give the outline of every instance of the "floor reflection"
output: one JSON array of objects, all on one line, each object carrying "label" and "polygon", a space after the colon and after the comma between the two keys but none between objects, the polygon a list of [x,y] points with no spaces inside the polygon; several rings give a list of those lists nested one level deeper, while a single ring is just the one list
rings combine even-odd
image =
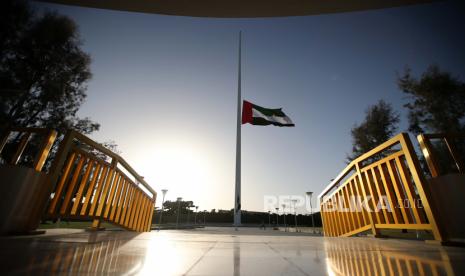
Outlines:
[{"label": "floor reflection", "polygon": [[174,242],[170,239],[163,236],[161,237],[157,236],[146,240],[141,241],[140,246],[146,247],[145,254],[142,267],[136,267],[130,272],[132,272],[138,275],[180,275],[186,272],[186,270],[191,262],[196,260],[189,254],[192,249],[188,247],[182,247],[176,242]]},{"label": "floor reflection", "polygon": [[240,258],[241,258],[240,251],[240,243],[236,242],[234,242],[233,262],[233,266],[234,276],[240,276],[241,261]]},{"label": "floor reflection", "polygon": [[138,234],[129,232],[108,232],[95,233],[78,233],[30,238],[0,238],[0,275],[52,275],[56,274],[81,275],[101,275],[105,274],[124,275],[285,275],[448,275],[465,275],[465,249],[427,244],[426,242],[361,238],[332,238],[297,236],[280,236],[272,231],[264,235],[238,235],[227,232],[219,234],[196,232],[169,231]]},{"label": "floor reflection", "polygon": [[377,243],[369,243],[355,239],[346,239],[345,241],[329,242],[325,242],[325,248],[327,259],[327,271],[329,275],[461,275],[454,272],[453,266],[449,256],[446,250],[440,246],[433,249],[427,248],[422,252],[418,252],[421,247],[414,251],[410,248],[391,247],[383,244],[382,247]]},{"label": "floor reflection", "polygon": [[126,233],[117,237],[112,237],[100,234],[90,235],[86,234],[82,235],[76,235],[71,238],[65,237],[56,237],[31,239],[5,240],[1,240],[1,270],[7,274],[32,274],[39,275],[62,274],[64,273],[73,275],[78,274],[89,274],[98,275],[117,272],[122,275],[134,269],[138,264],[142,267],[143,261],[143,255],[131,254],[125,254],[119,250],[129,241],[138,234]]}]

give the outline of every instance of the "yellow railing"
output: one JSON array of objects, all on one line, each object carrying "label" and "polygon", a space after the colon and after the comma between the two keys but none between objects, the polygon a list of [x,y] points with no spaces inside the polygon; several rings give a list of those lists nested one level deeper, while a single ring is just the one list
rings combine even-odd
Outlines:
[{"label": "yellow railing", "polygon": [[2,160],[6,163],[12,165],[17,165],[20,161],[23,154],[31,140],[33,135],[39,136],[40,143],[35,155],[32,166],[36,171],[42,171],[43,167],[55,140],[57,135],[57,132],[53,130],[41,128],[12,128],[5,131],[0,139],[0,155],[2,154],[5,148],[11,137],[16,135],[16,139],[20,141],[13,150],[10,160]]},{"label": "yellow railing", "polygon": [[441,168],[440,163],[441,163],[438,159],[438,153],[433,145],[432,140],[439,140],[443,142],[447,149],[447,153],[452,160],[456,169],[457,173],[465,174],[465,165],[461,155],[463,155],[458,150],[456,142],[457,139],[461,139],[462,143],[465,137],[464,133],[449,134],[442,133],[438,134],[421,134],[417,136],[421,149],[426,161],[432,177],[436,177],[448,173]]},{"label": "yellow railing", "polygon": [[[46,209],[45,218],[64,218],[93,219],[93,227],[98,228],[102,221],[107,221],[129,230],[140,231],[150,231],[153,212],[156,197],[156,193],[134,169],[121,157],[85,136],[75,131],[70,130],[64,136],[50,166],[47,170],[48,182],[48,194],[50,198]],[[4,159],[4,163],[15,165],[19,162],[32,133],[46,134],[33,161],[33,166],[36,171],[42,171],[47,158],[56,138],[56,132],[51,129],[10,129],[1,139],[0,155],[11,137],[11,133],[17,133],[18,145],[10,161]]]},{"label": "yellow railing", "polygon": [[319,196],[324,232],[325,236],[351,236],[366,231],[370,231],[376,236],[380,234],[379,229],[407,229],[430,230],[436,240],[442,241],[443,237],[437,223],[437,213],[431,203],[431,198],[417,158],[407,133],[402,133],[352,161],[341,173]]}]

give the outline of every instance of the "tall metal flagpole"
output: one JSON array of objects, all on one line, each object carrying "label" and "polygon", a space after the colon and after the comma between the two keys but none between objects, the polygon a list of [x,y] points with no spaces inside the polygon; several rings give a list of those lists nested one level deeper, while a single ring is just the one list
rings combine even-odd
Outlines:
[{"label": "tall metal flagpole", "polygon": [[237,109],[237,124],[236,147],[236,164],[235,187],[235,195],[234,200],[235,204],[234,211],[234,226],[236,227],[241,225],[241,107],[242,103],[241,94],[241,30],[239,33],[239,44],[238,77],[238,86]]}]

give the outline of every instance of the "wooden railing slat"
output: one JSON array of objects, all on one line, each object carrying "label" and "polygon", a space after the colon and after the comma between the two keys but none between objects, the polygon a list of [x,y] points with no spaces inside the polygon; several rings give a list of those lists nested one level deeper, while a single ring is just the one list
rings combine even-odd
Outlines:
[{"label": "wooden railing slat", "polygon": [[[355,187],[358,198],[360,198],[360,204],[362,204],[365,197],[362,193],[361,186],[360,186],[361,184],[358,177],[356,178],[355,179]],[[368,217],[367,212],[364,207],[363,205],[359,207],[363,208],[362,209],[361,212],[361,216],[363,220],[363,224],[362,227],[370,224],[370,221]]]},{"label": "wooden railing slat", "polygon": [[384,187],[388,201],[390,205],[392,215],[394,222],[394,224],[397,224],[402,223],[399,208],[397,208],[397,201],[393,190],[392,183],[388,177],[383,165],[388,165],[384,164],[380,164],[378,168],[381,177],[381,181]]},{"label": "wooden railing slat", "polygon": [[102,215],[102,212],[105,205],[107,201],[108,192],[114,181],[115,168],[110,168],[109,173],[106,179],[105,184],[102,191],[97,209],[95,215],[96,216],[98,217]]},{"label": "wooden railing slat", "polygon": [[371,200],[368,201],[371,202],[370,210],[371,208],[371,213],[374,213],[374,216],[376,219],[375,223],[382,223],[382,220],[380,215],[378,211],[376,210],[377,200],[373,191],[373,185],[369,178],[368,173],[367,171],[363,172],[362,171],[362,176],[364,180],[365,178],[365,183]]},{"label": "wooden railing slat", "polygon": [[74,169],[74,174],[69,185],[68,185],[66,194],[65,195],[64,199],[61,206],[60,213],[62,215],[64,215],[73,195],[76,183],[77,183],[78,177],[79,177],[84,164],[88,159],[85,157],[81,157],[75,170]]},{"label": "wooden railing slat", "polygon": [[80,204],[82,196],[85,186],[86,186],[91,172],[94,167],[94,161],[90,160],[92,161],[88,162],[86,170],[83,178],[82,179],[75,197],[75,200],[73,205],[71,209],[71,215],[75,215]]},{"label": "wooden railing slat", "polygon": [[121,200],[120,204],[118,206],[115,219],[114,218],[115,223],[116,223],[120,224],[121,214],[127,199],[129,195],[129,191],[130,183],[129,181],[125,180],[122,193]]},{"label": "wooden railing slat", "polygon": [[409,208],[412,212],[415,220],[415,223],[419,224],[423,222],[421,218],[420,217],[417,207],[416,208],[417,202],[417,198],[414,191],[412,183],[410,179],[411,178],[407,176],[407,168],[406,168],[404,163],[398,158],[396,158],[396,163],[399,170],[399,171],[406,194],[409,201]]},{"label": "wooden railing slat", "polygon": [[101,195],[106,178],[109,176],[110,168],[107,166],[106,165],[103,169],[99,179],[98,182],[96,191],[92,199],[92,200],[89,212],[89,216],[94,216],[96,208],[97,208]]},{"label": "wooden railing slat", "polygon": [[[376,173],[376,167],[374,167],[370,169],[370,173],[371,173],[374,184],[376,188],[376,192],[378,193],[378,205],[381,201],[381,198],[385,198],[383,197],[387,195],[386,194],[382,185],[380,185],[378,176]],[[387,210],[386,210],[383,205],[382,212],[384,216],[384,221],[388,223],[393,221],[392,220],[391,217]],[[384,199],[382,203],[384,204]]]},{"label": "wooden railing slat", "polygon": [[114,221],[114,219],[116,211],[117,208],[120,203],[121,193],[122,189],[125,184],[126,180],[125,180],[124,176],[123,176],[120,181],[120,183],[115,194],[115,198],[112,206],[109,219],[112,221]]},{"label": "wooden railing slat", "polygon": [[55,193],[53,198],[50,204],[48,213],[51,214],[55,212],[55,209],[59,199],[60,199],[62,191],[63,191],[64,185],[68,178],[69,174],[70,171],[75,159],[76,156],[73,152],[69,157],[67,164],[66,163],[65,169],[55,190]]},{"label": "wooden railing slat", "polygon": [[81,208],[80,216],[81,215],[82,216],[86,215],[87,208],[92,196],[93,196],[95,190],[94,189],[98,179],[103,170],[102,165],[99,163],[97,163],[97,165],[92,176],[89,187],[88,187],[84,202]]},{"label": "wooden railing slat", "polygon": [[115,196],[115,192],[117,187],[121,181],[122,178],[122,174],[118,172],[115,173],[115,174],[113,183],[110,190],[106,204],[104,213],[103,214],[103,218],[108,218],[109,212],[114,200]]},{"label": "wooden railing slat", "polygon": [[391,181],[392,181],[394,190],[396,194],[397,200],[399,203],[399,208],[402,214],[403,219],[404,223],[408,224],[413,222],[409,212],[408,214],[405,207],[405,200],[406,198],[402,189],[400,180],[397,175],[397,169],[395,165],[395,161],[393,159],[392,161],[388,161],[387,166],[389,173]]},{"label": "wooden railing slat", "polygon": [[122,208],[122,212],[121,217],[119,221],[119,224],[125,226],[127,217],[126,215],[128,212],[129,207],[131,202],[134,191],[134,187],[131,185],[129,185],[128,192],[125,202]]}]

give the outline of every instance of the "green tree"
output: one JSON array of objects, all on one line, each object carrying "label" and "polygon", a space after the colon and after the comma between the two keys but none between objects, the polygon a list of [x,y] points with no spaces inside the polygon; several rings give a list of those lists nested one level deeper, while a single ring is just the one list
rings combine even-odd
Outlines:
[{"label": "green tree", "polygon": [[409,131],[417,134],[427,132],[461,132],[465,131],[465,83],[453,76],[448,72],[441,71],[437,65],[431,65],[418,79],[412,76],[411,70],[407,68],[402,76],[398,77],[398,86],[408,97],[408,102],[404,105],[408,110]]},{"label": "green tree", "polygon": [[175,201],[165,201],[163,205],[164,207],[164,212],[169,215],[177,213],[178,207],[179,204],[180,214],[184,214],[188,212],[192,214],[193,210],[188,209],[191,208],[194,206],[193,201],[179,201],[181,202]]},{"label": "green tree", "polygon": [[31,127],[47,127],[56,129],[61,133],[70,128],[85,134],[98,130],[99,124],[92,121],[88,118],[80,118],[75,115],[86,98],[86,84],[91,77],[90,66],[90,56],[81,49],[81,41],[76,24],[68,17],[51,12],[40,15],[34,13],[26,1],[7,0],[2,2],[0,37],[0,128],[6,128],[14,126]]},{"label": "green tree", "polygon": [[382,100],[380,100],[377,104],[370,106],[365,112],[365,118],[363,122],[358,125],[356,125],[351,129],[352,143],[353,144],[352,153],[347,157],[347,161],[349,162],[366,152],[374,148],[380,144],[386,141],[394,135],[397,130],[399,121],[399,117],[398,113],[394,111],[391,105]]},{"label": "green tree", "polygon": [[[409,130],[415,134],[426,133],[457,133],[465,131],[465,83],[452,75],[451,73],[443,71],[436,65],[430,65],[420,78],[413,77],[411,71],[408,67],[402,76],[398,77],[398,86],[407,96],[408,101],[404,106],[408,111]],[[456,165],[449,152],[447,145],[441,140],[432,140],[434,154],[438,162],[440,174],[453,173],[457,171]],[[465,145],[462,139],[458,138],[452,141],[458,151],[459,158],[465,156]],[[422,155],[420,158],[425,173],[430,173],[427,168],[425,159]]]}]

